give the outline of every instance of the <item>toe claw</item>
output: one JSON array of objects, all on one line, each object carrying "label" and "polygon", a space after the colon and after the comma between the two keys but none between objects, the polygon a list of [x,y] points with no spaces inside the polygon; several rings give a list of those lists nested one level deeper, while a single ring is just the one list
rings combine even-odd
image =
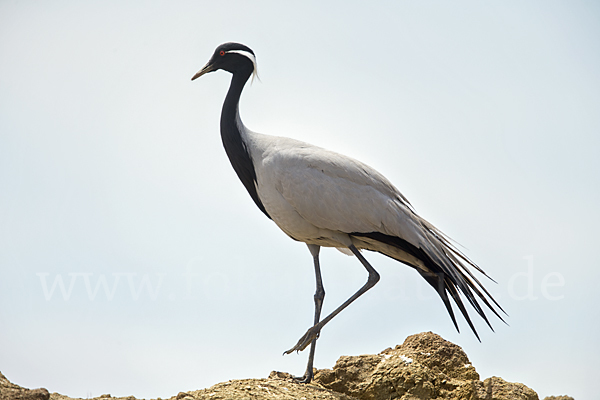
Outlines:
[{"label": "toe claw", "polygon": [[314,376],[308,376],[304,375],[306,376],[294,377],[293,376],[293,380],[298,383],[302,383],[306,384],[311,382],[313,377]]},{"label": "toe claw", "polygon": [[299,352],[302,351],[315,340],[319,337],[320,327],[316,330],[317,326],[313,326],[302,336],[294,347],[284,352],[284,355],[289,354],[295,351]]}]

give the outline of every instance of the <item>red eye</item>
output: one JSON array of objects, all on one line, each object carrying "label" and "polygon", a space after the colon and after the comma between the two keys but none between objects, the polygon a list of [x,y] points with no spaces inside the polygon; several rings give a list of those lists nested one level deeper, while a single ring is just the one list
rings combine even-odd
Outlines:
[{"label": "red eye", "polygon": [[219,56],[224,56],[225,54],[225,53],[222,49],[219,54],[221,55]]}]

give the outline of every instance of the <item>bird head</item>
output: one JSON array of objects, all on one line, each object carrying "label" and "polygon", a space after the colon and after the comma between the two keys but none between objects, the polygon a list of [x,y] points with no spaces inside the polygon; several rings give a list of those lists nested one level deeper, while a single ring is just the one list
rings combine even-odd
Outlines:
[{"label": "bird head", "polygon": [[192,81],[207,73],[221,69],[232,73],[243,72],[248,73],[248,77],[251,73],[253,77],[257,76],[256,58],[253,51],[247,46],[238,43],[228,42],[217,47],[214,53],[206,65],[192,77]]}]

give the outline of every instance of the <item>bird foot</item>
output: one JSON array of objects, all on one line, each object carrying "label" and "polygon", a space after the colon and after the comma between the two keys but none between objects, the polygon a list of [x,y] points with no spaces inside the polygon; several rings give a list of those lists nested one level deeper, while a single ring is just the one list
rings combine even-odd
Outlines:
[{"label": "bird foot", "polygon": [[307,384],[311,382],[313,378],[313,374],[306,374],[303,376],[295,377],[297,376],[292,377],[293,381],[297,383]]},{"label": "bird foot", "polygon": [[294,347],[284,352],[284,354],[289,354],[295,351],[302,351],[315,340],[319,337],[321,327],[318,324],[308,329],[306,333],[302,336]]}]

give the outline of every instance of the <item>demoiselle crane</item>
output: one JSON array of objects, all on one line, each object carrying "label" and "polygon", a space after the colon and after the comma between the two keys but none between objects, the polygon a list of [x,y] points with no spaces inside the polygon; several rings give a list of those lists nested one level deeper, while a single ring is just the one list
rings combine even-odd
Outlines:
[{"label": "demoiselle crane", "polygon": [[[451,297],[478,339],[478,334],[463,303],[461,293],[486,323],[493,330],[480,302],[488,308],[502,321],[499,311],[506,313],[469,269],[473,268],[487,277],[484,271],[459,251],[442,232],[418,215],[405,197],[383,176],[372,168],[352,158],[306,143],[289,138],[265,135],[254,132],[245,127],[240,118],[238,106],[242,91],[249,78],[257,73],[255,54],[249,47],[238,43],[226,43],[217,47],[207,64],[193,76],[194,80],[205,74],[222,69],[232,74],[232,80],[223,105],[220,124],[222,142],[232,166],[258,208],[292,239],[306,243],[313,259],[316,278],[315,307],[313,325],[286,354],[311,346],[305,375],[296,379],[302,382],[310,382],[313,377],[313,365],[316,342],[323,327],[344,309],[378,282],[380,276],[361,253],[362,249],[381,253],[413,268],[433,287],[441,298],[457,330],[458,326],[450,301]],[[325,293],[320,273],[319,252],[322,246],[336,248],[356,256],[368,272],[367,282],[352,296],[322,320],[320,316]]]}]

